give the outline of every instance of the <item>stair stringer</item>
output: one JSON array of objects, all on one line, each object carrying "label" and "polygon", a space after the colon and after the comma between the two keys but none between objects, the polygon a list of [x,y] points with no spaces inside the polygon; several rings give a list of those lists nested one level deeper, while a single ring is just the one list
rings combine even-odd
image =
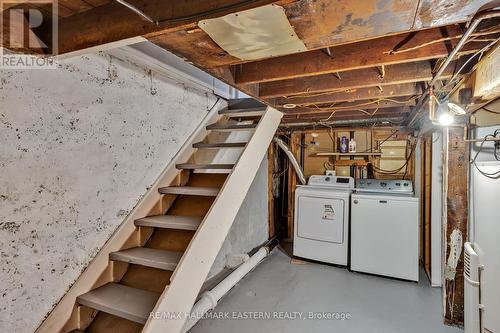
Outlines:
[{"label": "stair stringer", "polygon": [[191,146],[197,142],[203,140],[209,133],[206,126],[217,121],[220,117],[218,111],[224,107],[224,101],[220,100],[207,114],[178,152],[168,164],[155,182],[109,239],[90,263],[37,329],[34,333],[50,333],[73,330],[78,328],[80,319],[77,309],[76,300],[78,296],[114,280],[112,265],[110,265],[109,257],[110,253],[119,251],[126,248],[137,246],[141,246],[141,235],[138,229],[134,224],[135,220],[151,215],[162,198],[162,194],[158,193],[158,188],[174,184],[179,181],[180,172],[176,167],[177,163],[187,160],[198,150]]},{"label": "stair stringer", "polygon": [[257,172],[261,162],[267,151],[281,120],[282,113],[271,107],[267,107],[266,111],[256,128],[254,133],[228,177],[217,197],[194,236],[177,267],[170,284],[161,295],[153,311],[156,316],[150,316],[142,332],[147,333],[180,333],[186,320],[186,314],[190,313],[192,307],[215,259],[221,248]]}]

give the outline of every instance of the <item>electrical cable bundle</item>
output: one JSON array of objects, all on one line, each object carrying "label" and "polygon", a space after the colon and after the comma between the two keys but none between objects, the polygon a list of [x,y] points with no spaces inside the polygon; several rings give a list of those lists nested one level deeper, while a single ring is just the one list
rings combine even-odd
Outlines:
[{"label": "electrical cable bundle", "polygon": [[[499,139],[500,139],[500,129],[496,129],[493,134],[489,134],[484,137],[480,144],[479,148],[474,157],[470,162],[482,175],[488,178],[492,179],[496,179],[500,178],[500,170],[495,172],[490,173],[486,172],[485,171],[480,169],[476,163],[476,160],[480,152],[482,151],[484,144],[488,138]],[[500,156],[499,154],[500,142],[496,141],[494,143],[494,156],[497,161],[500,161]]]}]

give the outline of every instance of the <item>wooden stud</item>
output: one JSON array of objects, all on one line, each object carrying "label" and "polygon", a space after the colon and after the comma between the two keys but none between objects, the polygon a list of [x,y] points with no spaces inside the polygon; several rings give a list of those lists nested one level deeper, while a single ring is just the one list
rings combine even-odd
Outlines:
[{"label": "wooden stud", "polygon": [[[294,170],[294,168],[290,167],[288,173],[288,232],[287,239],[293,239],[294,231],[294,219],[295,193],[297,182],[297,176]],[[299,151],[299,147],[302,133],[298,132],[292,132],[290,139],[290,144],[289,142],[291,152],[300,160]]]}]

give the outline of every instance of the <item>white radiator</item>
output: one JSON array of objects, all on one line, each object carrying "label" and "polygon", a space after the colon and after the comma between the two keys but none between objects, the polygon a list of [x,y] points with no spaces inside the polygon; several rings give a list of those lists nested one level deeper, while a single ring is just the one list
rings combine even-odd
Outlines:
[{"label": "white radiator", "polygon": [[482,306],[480,302],[480,270],[481,268],[479,255],[475,252],[474,243],[466,242],[464,246],[464,295],[465,299],[464,312],[464,319],[465,333],[481,333],[481,316]]}]

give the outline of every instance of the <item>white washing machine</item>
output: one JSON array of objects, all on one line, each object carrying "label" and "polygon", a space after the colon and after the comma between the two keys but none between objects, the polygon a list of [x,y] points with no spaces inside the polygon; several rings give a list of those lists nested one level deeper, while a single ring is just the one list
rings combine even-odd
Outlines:
[{"label": "white washing machine", "polygon": [[418,269],[419,265],[418,257],[419,251],[419,204],[418,199],[413,194],[412,182],[405,180],[386,180],[364,179],[357,182],[355,192],[351,197],[351,247],[350,270],[414,281],[418,281],[419,275]]},{"label": "white washing machine", "polygon": [[354,178],[348,177],[314,175],[310,177],[307,185],[298,186],[295,193],[294,234],[293,254],[296,256],[328,263],[346,266],[348,262],[349,224],[349,214],[350,196],[354,186]]}]

